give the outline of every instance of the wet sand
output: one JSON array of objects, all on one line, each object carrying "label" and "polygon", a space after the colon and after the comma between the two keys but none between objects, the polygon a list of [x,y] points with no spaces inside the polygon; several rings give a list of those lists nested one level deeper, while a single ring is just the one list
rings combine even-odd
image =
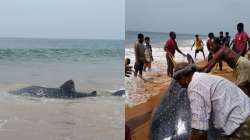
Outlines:
[{"label": "wet sand", "polygon": [[[111,92],[107,91],[97,91],[98,97],[93,97],[74,99],[65,99],[43,98],[39,98],[27,96],[21,96],[9,94],[8,91],[16,90],[22,88],[27,87],[32,85],[22,82],[13,84],[0,82],[0,138],[4,140],[25,140],[29,139],[34,140],[101,140],[105,139],[112,140],[124,140],[124,98],[118,97],[110,96]],[[76,86],[76,90],[80,92],[89,92],[78,86]],[[55,85],[59,84],[53,83]]]},{"label": "wet sand", "polygon": [[39,98],[31,98],[17,96],[1,93],[0,97],[0,135],[2,140],[29,140],[27,139],[36,140],[101,140],[105,139],[110,140],[124,140],[124,99],[117,97],[97,97],[71,100]]},{"label": "wet sand", "polygon": [[[132,139],[143,140],[147,140],[148,138],[149,122],[151,115],[151,114],[155,106],[158,104],[161,97],[164,94],[168,87],[172,79],[167,76],[164,68],[162,68],[162,65],[153,64],[153,67],[159,67],[161,70],[157,72],[146,73],[145,78],[145,79],[149,81],[144,81],[143,88],[142,92],[132,92],[128,91],[128,97],[132,98],[134,93],[135,95],[139,93],[140,97],[147,97],[145,101],[141,101],[138,99],[134,101],[132,105],[128,103],[126,104],[125,109],[125,117],[126,123],[131,130],[132,135]],[[230,80],[233,80],[232,75],[232,69],[227,66],[227,64],[223,63],[223,71],[219,71],[219,66],[217,70],[214,68],[211,73],[212,74],[219,75],[224,77]],[[204,61],[199,61],[197,64],[200,66],[203,66],[208,62]],[[135,102],[138,101],[138,103]]]}]

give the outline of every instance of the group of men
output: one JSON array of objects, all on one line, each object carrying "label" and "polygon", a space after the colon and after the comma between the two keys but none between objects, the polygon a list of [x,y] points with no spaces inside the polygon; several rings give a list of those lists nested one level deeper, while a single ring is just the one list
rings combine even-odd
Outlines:
[{"label": "group of men", "polygon": [[135,44],[134,46],[135,58],[135,63],[134,68],[135,70],[134,75],[136,78],[139,72],[139,77],[143,77],[142,76],[143,71],[146,71],[146,69],[151,70],[151,62],[153,61],[152,48],[150,42],[150,37],[145,37],[144,39],[144,35],[140,33],[139,35],[138,33],[138,39]]},{"label": "group of men", "polygon": [[[176,40],[176,35],[173,31],[169,33],[170,38],[166,43],[164,49],[166,52],[166,57],[168,65],[167,74],[177,80],[183,88],[187,88],[187,92],[190,102],[192,118],[191,126],[192,128],[191,140],[206,140],[209,134],[213,139],[226,140],[250,140],[250,93],[249,95],[250,87],[250,61],[245,56],[250,50],[250,39],[244,29],[244,24],[240,22],[237,26],[237,34],[230,44],[230,38],[228,33],[226,33],[226,37],[223,37],[223,33],[220,33],[220,37],[214,37],[213,33],[208,34],[207,46],[209,51],[208,62],[204,67],[198,67],[197,65],[188,63],[179,63],[174,66],[173,59],[176,50],[184,56],[186,56],[178,47]],[[146,55],[138,52],[145,52],[145,47],[143,43],[143,35],[138,33],[138,41],[135,45],[135,77],[138,71],[141,77]],[[234,83],[222,77],[208,74],[217,62],[221,63],[224,61],[234,70],[233,75],[235,79]],[[199,36],[196,34],[196,42],[192,45],[203,45],[199,41]],[[211,136],[211,130],[212,130],[217,132]],[[232,49],[229,47],[233,44]],[[199,49],[195,52],[201,51]]]},{"label": "group of men", "polygon": [[[232,44],[228,42],[224,43],[221,41],[222,37],[216,37],[211,33],[209,33],[209,39],[207,43],[209,48],[210,53],[208,63],[203,67],[199,67],[194,64],[180,63],[175,66],[173,78],[178,81],[183,88],[187,88],[191,108],[192,120],[191,124],[192,130],[191,140],[202,140],[207,139],[208,134],[211,134],[211,129],[217,132],[215,136],[211,136],[215,139],[224,140],[246,140],[250,139],[250,96],[249,92],[250,84],[250,61],[244,56],[249,50],[246,45],[250,43],[250,40],[246,32],[244,32],[244,27],[243,23],[239,23],[237,26],[238,33],[235,35],[235,39],[232,41],[233,47],[231,50],[229,46]],[[235,79],[234,83],[222,77],[208,74],[218,61],[225,61],[234,71],[234,75]]]}]

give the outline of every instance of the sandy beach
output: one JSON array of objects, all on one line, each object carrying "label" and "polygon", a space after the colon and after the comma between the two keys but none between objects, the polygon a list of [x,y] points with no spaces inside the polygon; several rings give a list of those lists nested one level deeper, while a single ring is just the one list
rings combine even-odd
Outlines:
[{"label": "sandy beach", "polygon": [[[148,140],[148,135],[149,126],[149,122],[151,114],[154,108],[158,103],[161,97],[166,91],[171,81],[171,78],[167,76],[166,71],[167,67],[165,57],[165,53],[162,48],[164,43],[158,43],[156,44],[152,44],[153,48],[153,56],[155,61],[152,64],[152,71],[144,73],[143,78],[144,80],[137,78],[133,77],[125,79],[126,83],[126,87],[127,93],[126,92],[127,99],[126,97],[125,116],[126,123],[132,131],[132,139],[139,139]],[[232,70],[226,65],[228,64],[223,63],[223,71],[219,71],[219,69],[214,68],[211,73],[222,76],[228,79],[232,80]],[[134,64],[134,60],[132,44],[126,46],[125,52],[125,56],[131,58],[132,62],[131,64]],[[196,63],[200,66],[206,65],[207,61],[204,61],[201,52],[197,56]],[[191,54],[194,59],[194,51],[195,50],[191,51],[190,47],[179,47],[183,52]],[[177,53],[175,59],[176,62],[184,62],[186,61],[184,57]],[[207,57],[208,53],[205,45],[204,48],[205,54]]]}]

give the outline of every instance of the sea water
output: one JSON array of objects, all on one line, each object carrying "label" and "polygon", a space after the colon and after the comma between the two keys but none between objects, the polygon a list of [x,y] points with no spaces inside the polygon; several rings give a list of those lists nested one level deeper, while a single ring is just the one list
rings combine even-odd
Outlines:
[{"label": "sea water", "polygon": [[[124,89],[123,80],[124,41],[118,40],[94,40],[72,39],[43,39],[21,38],[0,38],[0,135],[1,139],[10,140],[16,139],[23,140],[31,139],[42,140],[86,140],[90,139],[97,140],[108,139],[113,140],[124,139],[124,126],[123,121],[124,99],[121,97],[113,97],[109,95],[113,92],[120,89]],[[10,90],[14,90],[33,85],[49,87],[58,87],[69,79],[74,80],[77,91],[87,92],[95,90],[99,96],[95,97],[72,100],[52,99],[15,96],[7,93]]]},{"label": "sea water", "polygon": [[[169,37],[168,33],[158,33],[146,32],[142,32],[146,38],[146,36],[150,37],[151,41],[152,48],[154,60],[155,60],[160,63],[165,64],[166,64],[166,53],[164,50],[164,46]],[[186,54],[189,53],[194,59],[195,55],[195,45],[191,51],[191,48],[194,42],[195,36],[196,35],[182,34],[177,34],[176,37],[176,41],[180,50],[184,53]],[[125,57],[131,59],[133,65],[134,59],[134,47],[133,49],[134,43],[137,39],[137,34],[140,32],[129,31],[127,33],[126,31],[126,36],[125,47],[126,45],[125,52]],[[186,58],[176,51],[174,60],[177,61],[181,62],[186,61]],[[203,35],[202,35],[199,37],[203,40],[204,46],[203,46],[205,54],[205,58],[206,56],[207,58],[208,52],[206,44],[207,37]],[[200,51],[197,55],[197,57],[196,61],[202,60],[204,59],[202,54]]]}]

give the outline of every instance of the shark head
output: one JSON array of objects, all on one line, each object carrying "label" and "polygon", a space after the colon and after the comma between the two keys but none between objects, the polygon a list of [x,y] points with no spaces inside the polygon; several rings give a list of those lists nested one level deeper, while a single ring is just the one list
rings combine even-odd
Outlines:
[{"label": "shark head", "polygon": [[187,54],[187,60],[189,64],[194,64],[194,61],[191,55],[189,54]]},{"label": "shark head", "polygon": [[67,93],[70,92],[75,92],[75,85],[73,80],[69,80],[67,81],[63,84],[60,86],[60,89]]}]

